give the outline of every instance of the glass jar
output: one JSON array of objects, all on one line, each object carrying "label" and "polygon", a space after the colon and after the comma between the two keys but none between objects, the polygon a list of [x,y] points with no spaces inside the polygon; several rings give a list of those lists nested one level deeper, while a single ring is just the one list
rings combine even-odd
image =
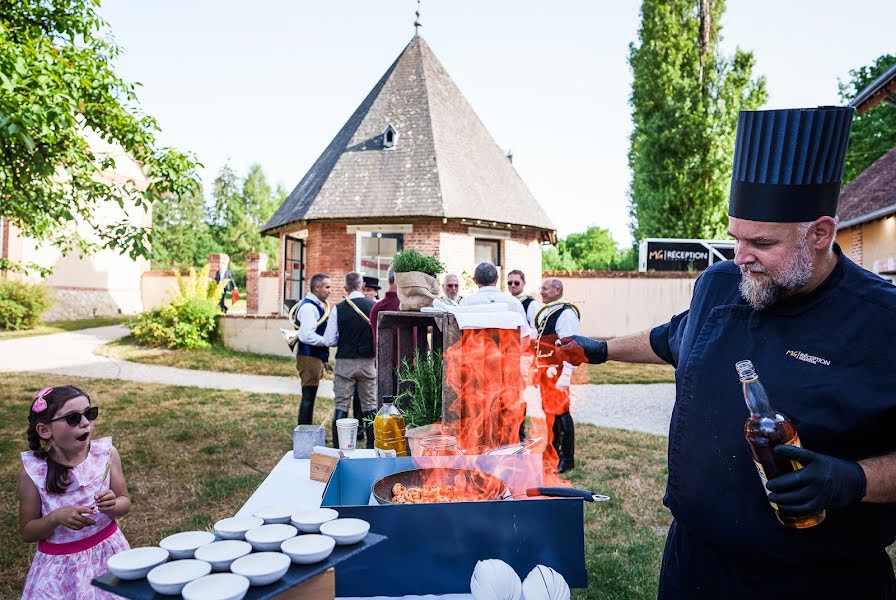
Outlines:
[{"label": "glass jar", "polygon": [[448,435],[434,435],[421,438],[420,442],[421,456],[454,456],[460,454],[457,444],[457,437]]},{"label": "glass jar", "polygon": [[394,397],[384,396],[382,406],[376,414],[373,425],[374,435],[374,448],[378,457],[396,457],[407,456],[406,425],[400,410],[393,405]]}]

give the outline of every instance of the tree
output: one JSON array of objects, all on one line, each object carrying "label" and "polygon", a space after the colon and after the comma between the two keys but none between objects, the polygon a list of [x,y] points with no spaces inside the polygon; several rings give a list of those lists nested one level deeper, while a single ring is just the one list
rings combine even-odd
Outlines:
[{"label": "tree", "polygon": [[[854,116],[849,141],[849,146],[845,160],[843,179],[844,185],[851,180],[896,145],[896,107],[882,102],[864,114]],[[842,102],[847,105],[855,96],[889,68],[896,63],[896,55],[882,55],[873,64],[849,71],[850,79],[847,83],[839,82],[839,94]]]},{"label": "tree", "polygon": [[267,181],[260,164],[253,164],[244,180],[240,180],[236,172],[228,165],[223,166],[214,183],[213,208],[211,218],[215,240],[221,251],[226,252],[230,255],[233,263],[243,264],[247,252],[264,252],[270,256],[276,256],[278,249],[278,242],[275,238],[262,237],[260,230],[285,198],[285,191],[281,188],[274,190]]},{"label": "tree", "polygon": [[[76,247],[87,253],[101,246],[136,256],[149,256],[148,229],[125,222],[105,224],[95,218],[96,209],[104,203],[150,205],[166,194],[185,195],[197,186],[196,162],[191,156],[158,145],[155,136],[159,129],[154,119],[139,112],[134,85],[120,78],[112,68],[119,51],[106,30],[107,26],[98,13],[99,0],[22,0],[5,4],[0,14],[0,214],[34,240],[49,241],[66,251]],[[111,183],[96,176],[115,167],[113,158],[95,156],[84,137],[88,131],[120,147],[141,165],[152,184],[142,191],[131,180]],[[78,238],[71,223],[75,220],[85,224],[95,233],[94,239]],[[22,267],[5,260],[0,269]]]},{"label": "tree", "polygon": [[204,197],[200,189],[197,192],[183,196],[170,195],[155,202],[153,206],[153,223],[151,256],[154,268],[172,268],[181,269],[191,267],[200,267],[205,264],[209,252],[213,251],[214,244],[207,221],[207,214]]},{"label": "tree", "polygon": [[591,226],[583,233],[573,233],[561,242],[562,248],[575,262],[580,270],[610,270],[617,259],[618,252],[616,243],[607,229]]},{"label": "tree", "polygon": [[648,237],[713,238],[723,233],[727,223],[727,205],[738,110],[757,109],[766,99],[764,78],[752,79],[754,59],[751,53],[737,49],[732,58],[722,56],[718,48],[721,18],[725,9],[724,0],[643,0],[641,10],[640,46],[630,45],[630,62],[634,76],[631,99],[634,127],[630,140],[629,163],[631,169],[630,206],[632,234],[636,240]]}]

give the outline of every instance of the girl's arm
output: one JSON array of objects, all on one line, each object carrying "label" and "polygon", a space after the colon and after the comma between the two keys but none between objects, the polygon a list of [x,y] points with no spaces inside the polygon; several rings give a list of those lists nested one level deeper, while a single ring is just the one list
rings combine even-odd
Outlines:
[{"label": "girl's arm", "polygon": [[112,447],[111,454],[110,485],[110,489],[103,492],[96,497],[97,506],[99,510],[113,518],[119,518],[125,516],[130,511],[131,505],[126,482],[123,473],[120,456],[116,448]]},{"label": "girl's arm", "polygon": [[89,507],[79,506],[60,508],[42,517],[39,492],[36,486],[24,470],[20,469],[18,480],[19,497],[20,501],[19,512],[20,534],[23,540],[28,543],[33,543],[50,537],[57,526],[62,525],[74,530],[79,530],[86,526],[94,525],[95,521],[85,516],[93,510]]}]

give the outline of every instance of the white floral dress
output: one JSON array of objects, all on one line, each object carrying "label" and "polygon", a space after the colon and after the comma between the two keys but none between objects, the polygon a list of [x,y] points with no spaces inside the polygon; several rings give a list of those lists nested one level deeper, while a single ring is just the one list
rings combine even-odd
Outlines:
[{"label": "white floral dress", "polygon": [[[118,598],[90,585],[92,579],[108,571],[106,564],[108,558],[129,548],[128,542],[111,517],[102,513],[90,516],[97,524],[77,531],[59,525],[50,537],[40,542],[27,577],[22,595],[23,599],[86,600]],[[41,501],[41,514],[46,515],[58,508],[68,506],[91,506],[95,504],[95,495],[108,488],[108,476],[103,480],[112,453],[112,439],[108,437],[92,441],[88,456],[81,464],[71,469],[70,475],[71,485],[64,494],[50,494],[46,488],[47,463],[29,451],[21,454],[25,471],[38,488]]]}]

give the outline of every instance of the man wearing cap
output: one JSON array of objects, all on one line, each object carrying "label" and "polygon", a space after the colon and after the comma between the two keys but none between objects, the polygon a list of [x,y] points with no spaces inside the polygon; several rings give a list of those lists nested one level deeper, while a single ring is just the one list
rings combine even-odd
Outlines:
[{"label": "man wearing cap", "polygon": [[375,353],[369,315],[375,303],[364,296],[361,290],[364,284],[362,276],[359,272],[349,272],[345,277],[346,299],[336,305],[329,318],[323,337],[326,345],[337,348],[334,376],[334,397],[335,411],[332,428],[334,447],[338,447],[337,440],[336,420],[348,417],[348,410],[357,385],[363,417],[358,420],[365,427],[368,447],[373,448],[372,421],[377,408]]},{"label": "man wearing cap", "polygon": [[[729,231],[736,241],[735,259],[710,266],[697,282],[689,310],[648,332],[604,342],[576,336],[561,340],[560,356],[573,363],[611,360],[673,364],[676,368],[676,402],[670,427],[666,503],[674,517],[665,546],[659,598],[896,598],[896,579],[885,549],[896,540],[896,387],[892,342],[896,337],[896,288],[850,261],[835,243],[837,199],[852,115],[850,108],[825,108],[742,112],[739,116],[729,210]],[[803,448],[785,444],[774,448],[778,457],[800,462],[804,468],[769,480],[766,495],[742,432],[748,412],[733,364],[751,359],[775,409],[793,420]],[[776,520],[770,500],[784,513],[798,514],[826,510],[823,523],[807,529],[789,529]]]},{"label": "man wearing cap", "polygon": [[363,292],[365,297],[374,301],[375,302],[379,300],[379,292],[381,288],[379,284],[379,280],[377,277],[367,276],[363,276],[364,286]]},{"label": "man wearing cap", "polygon": [[295,310],[295,323],[298,327],[298,342],[295,347],[296,357],[296,366],[301,382],[302,395],[298,415],[298,425],[311,424],[313,419],[313,411],[320,380],[324,371],[329,369],[329,349],[323,338],[331,308],[327,302],[331,289],[330,277],[324,273],[317,273],[312,276],[310,283],[310,291]]}]

